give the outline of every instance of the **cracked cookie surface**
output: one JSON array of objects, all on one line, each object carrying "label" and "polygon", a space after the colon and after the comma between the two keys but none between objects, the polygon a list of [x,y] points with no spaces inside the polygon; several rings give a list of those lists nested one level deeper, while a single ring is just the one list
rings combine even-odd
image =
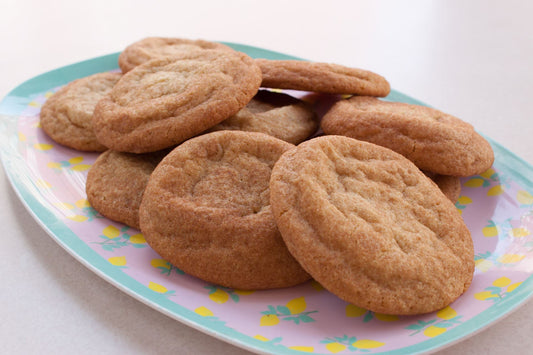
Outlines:
[{"label": "cracked cookie surface", "polygon": [[324,287],[341,298],[358,306],[379,313],[404,315],[425,313],[441,309],[459,297],[470,285],[474,271],[473,244],[470,233],[453,203],[445,197],[434,183],[406,158],[386,148],[341,136],[324,136],[310,140],[283,154],[274,167],[270,183],[272,208],[278,227],[289,250],[305,269]]},{"label": "cracked cookie surface", "polygon": [[338,101],[324,116],[321,122],[321,127],[326,134],[341,135],[374,143],[391,149],[403,155],[415,163],[420,169],[442,175],[463,176],[469,176],[479,174],[491,167],[494,161],[494,154],[489,142],[476,132],[470,124],[450,115],[429,107],[397,102],[390,102],[371,97],[358,97],[354,96],[349,99]]},{"label": "cracked cookie surface", "polygon": [[234,51],[206,50],[191,50],[171,57],[163,57],[154,59],[138,66],[124,75],[108,94],[97,103],[93,117],[94,130],[98,140],[113,150],[137,153],[151,152],[174,146],[204,131],[236,113],[247,104],[258,91],[261,80],[261,72],[253,60],[244,53]]},{"label": "cracked cookie surface", "polygon": [[103,73],[99,73],[75,80],[60,89],[47,100],[43,105],[40,115],[41,128],[55,141],[61,144],[78,150],[87,151],[104,151],[108,148],[100,143],[97,139],[93,131],[92,116],[98,101],[107,94],[121,77],[120,73],[107,72]]},{"label": "cracked cookie surface", "polygon": [[124,74],[135,67],[157,57],[173,55],[193,50],[202,49],[209,49],[232,50],[231,48],[223,44],[199,39],[195,40],[182,38],[162,37],[148,37],[131,44],[124,49],[120,54],[118,60],[118,64]]},{"label": "cracked cookie surface", "polygon": [[178,146],[162,160],[151,176],[140,207],[140,218],[141,230],[150,246],[165,259],[189,274],[223,286],[244,289],[265,289],[291,286],[308,280],[309,276],[290,254],[285,246],[274,221],[269,201],[269,181],[272,167],[282,153],[294,147],[293,145],[262,133],[234,131],[220,131],[202,135],[189,140]]}]

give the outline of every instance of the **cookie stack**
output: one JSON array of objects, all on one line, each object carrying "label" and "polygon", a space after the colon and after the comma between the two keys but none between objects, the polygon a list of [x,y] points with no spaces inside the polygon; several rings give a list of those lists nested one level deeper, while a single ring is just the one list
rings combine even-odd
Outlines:
[{"label": "cookie stack", "polygon": [[[162,257],[189,274],[210,282],[237,289],[267,289],[293,286],[313,278],[342,299],[375,312],[390,314],[418,314],[439,310],[454,301],[470,286],[474,269],[472,238],[454,204],[460,193],[459,177],[479,174],[492,166],[494,156],[490,145],[468,123],[432,108],[387,101],[390,85],[382,76],[365,70],[333,64],[286,60],[255,59],[222,44],[207,41],[172,38],[146,38],[127,47],[119,56],[120,73],[102,73],[74,81],[57,92],[44,104],[41,114],[41,127],[52,139],[74,149],[102,152],[87,175],[86,193],[90,204],[106,217],[140,229],[150,246]],[[282,88],[337,99],[322,118],[314,106],[301,95],[296,98]]]}]

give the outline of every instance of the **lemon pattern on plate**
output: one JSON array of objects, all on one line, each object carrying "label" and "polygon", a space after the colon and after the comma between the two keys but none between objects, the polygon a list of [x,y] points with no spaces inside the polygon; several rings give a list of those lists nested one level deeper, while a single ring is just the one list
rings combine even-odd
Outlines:
[{"label": "lemon pattern on plate", "polygon": [[163,259],[157,258],[155,258],[150,261],[151,266],[159,270],[162,275],[171,276],[173,270],[176,274],[184,275],[184,271],[176,267],[169,262]]},{"label": "lemon pattern on plate", "polygon": [[238,290],[220,286],[214,285],[209,285],[204,287],[204,288],[208,290],[209,299],[214,302],[220,304],[226,303],[230,299],[237,304],[240,300],[240,296],[248,295],[253,293],[255,291],[242,290]]},{"label": "lemon pattern on plate", "polygon": [[65,171],[63,170],[70,171],[80,171],[78,172],[86,171],[90,169],[91,165],[83,163],[85,158],[81,156],[76,156],[66,160],[58,161],[60,162],[52,161],[48,162],[47,165],[49,168],[53,169],[58,172]]},{"label": "lemon pattern on plate", "polygon": [[453,309],[450,305],[440,310],[435,313],[436,318],[430,319],[426,321],[424,320],[419,320],[415,323],[409,325],[404,329],[413,330],[415,331],[409,335],[412,336],[421,332],[427,337],[434,337],[439,335],[445,332],[449,329],[463,322],[461,320],[462,316],[458,315],[455,309]]},{"label": "lemon pattern on plate", "polygon": [[492,285],[485,288],[484,291],[478,292],[474,295],[475,299],[482,301],[489,300],[493,301],[495,303],[502,301],[504,299],[519,286],[523,282],[512,282],[511,279],[505,276],[502,276],[492,282]]},{"label": "lemon pattern on plate", "polygon": [[354,336],[344,335],[340,337],[327,337],[319,343],[325,344],[326,349],[332,353],[337,353],[343,351],[347,349],[351,351],[367,351],[381,347],[386,343],[370,339],[359,339]]},{"label": "lemon pattern on plate", "polygon": [[106,251],[112,251],[123,247],[132,246],[136,248],[144,248],[147,246],[146,241],[143,235],[135,230],[133,230],[135,233],[131,235],[127,233],[131,228],[127,226],[121,228],[120,231],[116,226],[110,225],[103,229],[99,237],[104,241],[92,243],[101,245],[102,249]]},{"label": "lemon pattern on plate", "polygon": [[360,317],[362,316],[363,323],[370,322],[373,318],[378,320],[387,322],[391,322],[399,320],[399,317],[395,315],[390,315],[378,313],[373,312],[360,307],[356,306],[352,304],[347,304],[345,308],[345,315],[351,318]]},{"label": "lemon pattern on plate", "polygon": [[264,315],[260,319],[260,326],[273,326],[279,324],[280,320],[285,321],[291,321],[295,324],[316,322],[314,321],[316,320],[309,315],[318,312],[318,310],[306,311],[307,305],[304,297],[299,297],[289,301],[284,305],[279,305],[275,306],[271,305],[266,306],[269,309],[260,313]]},{"label": "lemon pattern on plate", "polygon": [[488,188],[486,195],[489,196],[497,196],[503,194],[509,187],[509,179],[508,179],[500,173],[495,171],[493,168],[489,168],[488,170],[479,175],[472,177],[464,183],[464,187],[477,188],[481,187],[484,188]]},{"label": "lemon pattern on plate", "polygon": [[458,199],[455,205],[459,212],[462,214],[464,209],[466,209],[468,205],[472,204],[473,200],[469,197],[467,196],[461,195]]},{"label": "lemon pattern on plate", "polygon": [[120,268],[127,268],[127,261],[125,256],[115,256],[107,259],[111,264]]}]

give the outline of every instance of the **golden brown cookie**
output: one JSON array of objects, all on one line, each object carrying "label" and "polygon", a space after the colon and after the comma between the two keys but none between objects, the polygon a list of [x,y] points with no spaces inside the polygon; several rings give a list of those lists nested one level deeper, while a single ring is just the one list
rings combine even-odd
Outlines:
[{"label": "golden brown cookie", "polygon": [[336,64],[301,61],[297,60],[272,60],[259,58],[255,62],[260,66],[263,76],[262,87],[300,90],[318,92],[332,94],[352,94],[374,96],[387,96],[390,91],[390,86],[387,80],[381,76],[373,72],[356,68],[351,68]]},{"label": "golden brown cookie", "polygon": [[451,202],[456,203],[459,197],[460,197],[461,189],[462,188],[460,178],[456,176],[451,176],[434,174],[429,172],[423,172],[434,181],[443,193]]},{"label": "golden brown cookie", "polygon": [[455,117],[432,108],[418,105],[380,100],[372,97],[354,97],[344,100],[338,101],[324,116],[321,123],[322,130],[327,134],[342,135],[370,142],[387,147],[403,155],[415,163],[420,169],[442,175],[463,176],[475,175],[483,172],[492,166],[494,159],[494,154],[491,146],[482,136],[477,133],[471,125]]},{"label": "golden brown cookie", "polygon": [[297,284],[309,279],[309,276],[289,253],[285,246],[274,221],[269,203],[269,182],[271,170],[275,162],[282,153],[294,147],[293,145],[262,133],[234,131],[219,131],[195,137],[178,146],[162,160],[151,176],[140,207],[140,220],[141,230],[150,246],[165,259],[186,272],[209,282],[240,289],[263,289],[285,287]]},{"label": "golden brown cookie", "polygon": [[311,275],[328,290],[350,303],[375,312],[400,315],[419,314],[441,309],[459,297],[470,285],[474,270],[473,243],[469,232],[456,208],[417,167],[404,157],[386,148],[342,136],[322,136],[302,143],[294,149],[284,153],[274,166],[270,182],[271,206],[279,229],[290,252]]},{"label": "golden brown cookie", "polygon": [[54,94],[43,104],[40,115],[41,126],[50,138],[59,143],[68,147],[84,151],[103,151],[108,148],[98,142],[92,128],[92,117],[94,109],[97,103],[104,95],[108,93],[120,78],[122,74],[118,73],[107,72],[105,73],[99,73],[83,78],[75,80],[63,87]]},{"label": "golden brown cookie", "polygon": [[213,127],[208,131],[227,130],[238,130],[265,133],[290,143],[297,144],[308,138],[318,130],[318,120],[316,115],[311,106],[301,100],[287,94],[274,92],[267,90],[260,90],[248,104],[236,114]]},{"label": "golden brown cookie", "polygon": [[132,43],[121,52],[118,58],[118,64],[124,74],[139,65],[150,60],[158,57],[178,54],[192,50],[201,49],[211,49],[234,50],[223,44],[199,39],[195,40],[180,38],[154,37],[148,37],[136,42]]},{"label": "golden brown cookie", "polygon": [[261,80],[261,71],[251,58],[241,52],[212,50],[191,50],[176,56],[157,58],[138,66],[124,75],[107,96],[100,100],[95,109],[93,120],[95,133],[99,141],[113,150],[137,153],[155,151],[176,145],[204,131],[236,113],[250,101],[258,90]]},{"label": "golden brown cookie", "polygon": [[87,199],[92,207],[105,217],[125,224],[132,227],[139,229],[139,206],[141,202],[142,196],[150,175],[160,161],[169,151],[161,151],[143,154],[124,153],[108,150],[100,155],[90,169],[87,176],[86,187]]}]

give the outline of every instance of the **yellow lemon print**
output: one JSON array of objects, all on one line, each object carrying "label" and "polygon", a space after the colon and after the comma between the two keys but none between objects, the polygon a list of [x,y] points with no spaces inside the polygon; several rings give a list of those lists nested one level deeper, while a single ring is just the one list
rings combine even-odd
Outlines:
[{"label": "yellow lemon print", "polygon": [[482,228],[482,234],[486,237],[493,237],[498,236],[499,232],[498,227],[492,222],[490,222],[486,227]]},{"label": "yellow lemon print", "polygon": [[223,290],[219,289],[216,289],[216,291],[209,294],[209,298],[216,303],[221,304],[222,304],[228,301],[229,297],[228,293]]},{"label": "yellow lemon print", "polygon": [[516,197],[518,201],[522,204],[526,205],[530,205],[533,204],[533,195],[530,193],[524,190],[520,190],[519,192],[518,190]]},{"label": "yellow lemon print", "polygon": [[360,339],[351,344],[358,349],[374,349],[382,346],[386,344],[385,343],[373,340],[367,339]]},{"label": "yellow lemon print", "polygon": [[348,304],[345,308],[345,313],[347,317],[359,317],[364,315],[367,311],[367,310],[360,307],[356,306],[352,304]]},{"label": "yellow lemon print", "polygon": [[280,321],[277,315],[271,314],[267,314],[269,315],[263,315],[260,320],[260,326],[272,326],[277,325]]},{"label": "yellow lemon print", "polygon": [[521,260],[525,258],[525,255],[513,254],[504,254],[498,258],[498,262],[502,263],[503,264],[511,264],[520,262]]},{"label": "yellow lemon print", "polygon": [[204,317],[213,317],[214,315],[214,313],[209,309],[203,306],[202,306],[195,309],[195,313],[196,313]]},{"label": "yellow lemon print", "polygon": [[489,179],[495,174],[495,170],[492,168],[490,168],[481,174],[479,175],[487,179]]},{"label": "yellow lemon print", "polygon": [[53,204],[60,209],[66,211],[72,210],[75,207],[72,204],[64,202],[60,202]]},{"label": "yellow lemon print", "polygon": [[73,165],[78,164],[79,164],[83,161],[83,157],[81,156],[77,157],[75,157],[68,159],[68,162]]},{"label": "yellow lemon print", "polygon": [[479,300],[483,301],[487,299],[496,297],[497,295],[494,294],[490,291],[483,291],[475,294],[474,297],[478,300]]},{"label": "yellow lemon print", "polygon": [[454,318],[457,316],[457,312],[452,308],[449,306],[446,307],[440,310],[436,313],[437,317],[447,320]]},{"label": "yellow lemon print", "polygon": [[286,306],[290,311],[291,314],[298,314],[304,312],[306,308],[306,304],[305,299],[304,297],[299,297],[287,302]]},{"label": "yellow lemon print", "polygon": [[152,259],[150,263],[154,268],[169,268],[168,262],[166,260],[162,259]]},{"label": "yellow lemon print", "polygon": [[513,228],[511,232],[514,237],[519,238],[527,236],[531,234],[530,232],[527,228],[521,227],[517,227],[519,228]]},{"label": "yellow lemon print", "polygon": [[142,244],[146,243],[146,241],[143,235],[144,234],[138,233],[131,236],[130,235],[129,241],[134,244]]},{"label": "yellow lemon print", "polygon": [[103,235],[110,239],[112,239],[117,238],[120,234],[120,233],[119,229],[114,226],[110,225],[103,229]]},{"label": "yellow lemon print", "polygon": [[125,256],[115,256],[117,257],[112,257],[108,258],[108,260],[112,265],[119,266],[125,266],[127,262]]},{"label": "yellow lemon print", "polygon": [[314,352],[314,348],[309,346],[290,346],[289,349],[295,350],[303,352],[310,352],[310,353]]},{"label": "yellow lemon print", "polygon": [[507,277],[501,277],[493,281],[492,285],[498,287],[503,287],[508,286],[511,282],[511,280]]},{"label": "yellow lemon print", "polygon": [[325,346],[330,352],[335,353],[341,352],[347,348],[346,345],[338,343],[339,342],[331,342],[333,343],[329,343]]},{"label": "yellow lemon print", "polygon": [[38,187],[48,189],[52,187],[52,185],[46,181],[42,179],[38,179],[37,181],[36,179],[36,184]]},{"label": "yellow lemon print", "polygon": [[81,199],[75,202],[76,207],[81,208],[91,207],[90,206],[90,204],[87,199]]},{"label": "yellow lemon print", "polygon": [[62,165],[58,162],[48,162],[47,165],[47,167],[54,169],[61,169],[62,167]]},{"label": "yellow lemon print", "polygon": [[31,101],[28,105],[28,106],[35,107],[40,107],[41,105],[41,104],[35,101]]},{"label": "yellow lemon print", "polygon": [[522,282],[519,282],[512,284],[507,288],[507,292],[513,292],[516,288],[522,284]]},{"label": "yellow lemon print", "polygon": [[253,338],[263,341],[265,341],[265,342],[270,340],[270,339],[265,337],[261,335],[255,335]]},{"label": "yellow lemon print", "polygon": [[53,147],[53,145],[52,144],[42,143],[37,143],[33,145],[34,148],[41,151],[47,151],[52,149]]},{"label": "yellow lemon print", "polygon": [[23,142],[27,141],[27,137],[21,132],[18,132],[18,139],[22,142]]},{"label": "yellow lemon print", "polygon": [[71,169],[75,171],[85,171],[90,169],[91,167],[91,165],[85,164],[79,164],[77,165],[73,165]]},{"label": "yellow lemon print", "polygon": [[430,326],[423,331],[423,334],[427,336],[428,337],[435,337],[445,332],[446,330],[446,328],[441,328],[431,325],[433,326]]},{"label": "yellow lemon print", "polygon": [[76,222],[84,222],[88,220],[88,218],[87,216],[79,215],[75,214],[77,215],[67,216],[68,220],[69,219]]},{"label": "yellow lemon print", "polygon": [[460,196],[457,201],[459,204],[463,205],[467,205],[472,203],[473,201],[470,197],[466,196]]},{"label": "yellow lemon print", "polygon": [[152,290],[159,293],[164,293],[168,292],[168,289],[165,287],[159,284],[150,281],[148,287]]},{"label": "yellow lemon print", "polygon": [[491,187],[487,192],[487,196],[495,196],[500,195],[504,193],[505,189],[503,186],[504,185],[498,185]]},{"label": "yellow lemon print", "polygon": [[479,259],[475,261],[475,266],[479,271],[484,272],[488,271],[493,265],[493,262],[489,260],[485,259]]},{"label": "yellow lemon print", "polygon": [[465,182],[464,186],[468,187],[475,188],[483,186],[485,180],[480,178],[472,178]]}]

